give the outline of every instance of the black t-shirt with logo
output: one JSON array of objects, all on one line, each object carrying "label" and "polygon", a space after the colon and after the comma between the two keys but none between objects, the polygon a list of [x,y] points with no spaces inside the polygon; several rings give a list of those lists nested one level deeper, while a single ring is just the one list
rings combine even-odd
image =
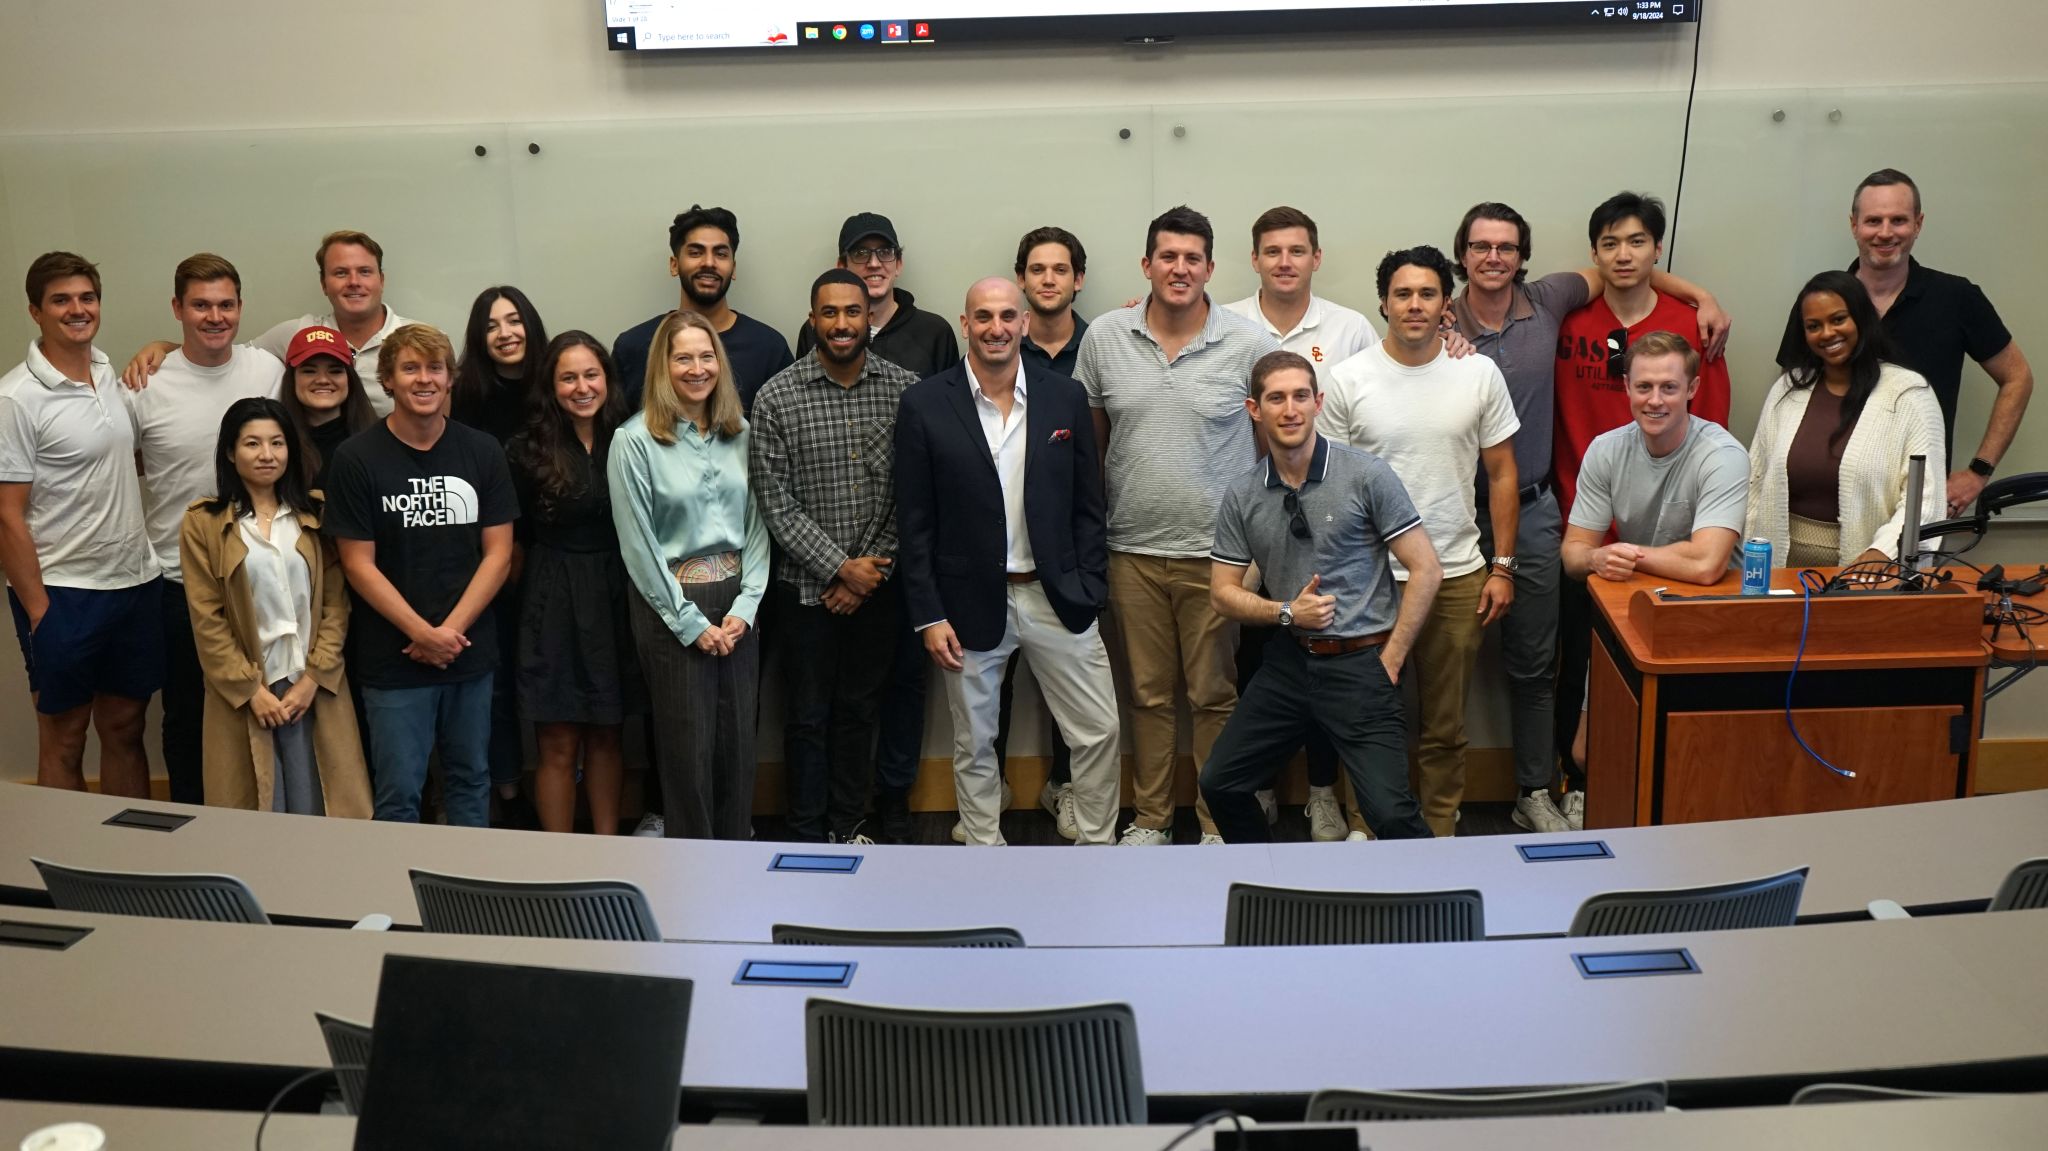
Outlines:
[{"label": "black t-shirt with logo", "polygon": [[[382,420],[341,445],[328,466],[324,528],[334,538],[374,542],[377,566],[420,617],[439,625],[460,600],[481,561],[483,528],[514,522],[519,511],[502,447],[488,434],[451,420],[433,447],[421,452],[402,443]],[[443,684],[481,676],[498,666],[496,631],[489,606],[466,632],[471,644],[445,671],[413,660],[403,653],[410,640],[354,593],[348,645],[349,674],[360,686],[402,688]]]}]

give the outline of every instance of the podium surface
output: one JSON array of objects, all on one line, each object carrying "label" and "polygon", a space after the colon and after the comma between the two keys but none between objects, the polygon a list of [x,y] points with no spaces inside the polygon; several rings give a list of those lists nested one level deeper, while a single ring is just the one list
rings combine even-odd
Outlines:
[{"label": "podium surface", "polygon": [[[1624,581],[1588,580],[1596,611],[1588,697],[1588,828],[1696,822],[1917,802],[1973,795],[1986,658],[1980,593],[1963,584],[1911,593],[1887,587],[1804,596],[1794,568],[1773,571],[1774,595],[1743,597],[1737,571],[1712,586],[1683,585],[1641,574]],[[1789,706],[1798,734],[1787,723],[1787,682],[1798,660]],[[1816,754],[1850,774],[1831,772]]]}]

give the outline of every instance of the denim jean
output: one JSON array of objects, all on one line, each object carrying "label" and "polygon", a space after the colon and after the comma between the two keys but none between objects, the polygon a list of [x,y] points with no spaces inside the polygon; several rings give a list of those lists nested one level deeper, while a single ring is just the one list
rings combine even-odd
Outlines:
[{"label": "denim jean", "polygon": [[443,772],[443,804],[449,825],[488,827],[493,672],[467,680],[411,688],[361,688],[373,740],[375,819],[390,821],[419,822],[420,798],[431,756],[438,748]]}]

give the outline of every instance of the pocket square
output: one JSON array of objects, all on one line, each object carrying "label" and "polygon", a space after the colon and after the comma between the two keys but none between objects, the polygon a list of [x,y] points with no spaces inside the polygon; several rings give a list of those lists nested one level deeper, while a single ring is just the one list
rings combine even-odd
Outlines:
[{"label": "pocket square", "polygon": [[1053,431],[1048,442],[1060,442],[1072,440],[1072,431],[1067,428],[1061,428]]}]

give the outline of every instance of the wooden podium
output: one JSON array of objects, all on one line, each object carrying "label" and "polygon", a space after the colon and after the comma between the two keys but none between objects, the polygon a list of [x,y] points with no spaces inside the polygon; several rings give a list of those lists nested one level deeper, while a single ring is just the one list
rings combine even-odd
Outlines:
[{"label": "wooden podium", "polygon": [[1812,750],[1856,777],[1839,777],[1803,751],[1786,724],[1786,688],[1808,606],[1792,569],[1774,571],[1774,587],[1794,594],[1742,597],[1737,572],[1712,587],[1677,584],[1641,575],[1626,581],[1588,580],[1595,605],[1588,716],[1588,828],[1710,821],[1925,801],[1973,795],[1986,656],[1982,595],[1964,585],[1913,593],[1882,589],[1815,595],[1791,705],[1800,733]]}]

